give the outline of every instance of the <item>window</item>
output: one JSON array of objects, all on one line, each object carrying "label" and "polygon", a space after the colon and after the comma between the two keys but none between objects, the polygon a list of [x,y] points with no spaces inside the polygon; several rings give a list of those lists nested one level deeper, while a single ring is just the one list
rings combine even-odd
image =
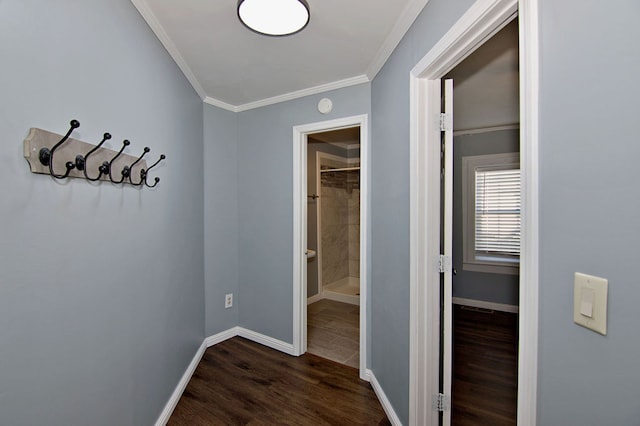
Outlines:
[{"label": "window", "polygon": [[463,269],[474,271],[513,274],[518,274],[520,247],[520,170],[518,153],[463,157],[463,185]]}]

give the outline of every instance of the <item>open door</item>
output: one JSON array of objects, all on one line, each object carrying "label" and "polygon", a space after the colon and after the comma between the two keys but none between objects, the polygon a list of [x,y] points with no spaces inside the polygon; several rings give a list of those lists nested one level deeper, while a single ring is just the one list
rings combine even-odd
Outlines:
[{"label": "open door", "polygon": [[444,110],[441,114],[442,152],[442,225],[440,266],[441,278],[441,364],[441,388],[437,403],[442,415],[442,426],[451,426],[451,410],[452,366],[452,245],[453,233],[452,229],[453,215],[453,79],[446,79],[444,83]]}]

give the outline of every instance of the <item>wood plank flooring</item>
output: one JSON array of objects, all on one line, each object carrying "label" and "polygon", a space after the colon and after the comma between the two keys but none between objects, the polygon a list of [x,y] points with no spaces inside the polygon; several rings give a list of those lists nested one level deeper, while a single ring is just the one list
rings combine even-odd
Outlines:
[{"label": "wood plank flooring", "polygon": [[517,397],[517,367],[518,319],[516,314],[494,311],[487,313],[454,305],[453,314],[454,329],[453,336],[452,426],[504,425],[516,425]]},{"label": "wood plank flooring", "polygon": [[208,349],[183,394],[168,424],[173,425],[346,425],[390,425],[386,416],[370,385],[358,379],[358,370],[308,353],[300,357],[293,357],[239,337],[234,337]]}]

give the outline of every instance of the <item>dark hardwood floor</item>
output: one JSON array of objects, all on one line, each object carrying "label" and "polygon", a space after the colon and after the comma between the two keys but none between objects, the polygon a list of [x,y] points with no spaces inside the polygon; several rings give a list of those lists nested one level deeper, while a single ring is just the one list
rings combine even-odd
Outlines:
[{"label": "dark hardwood floor", "polygon": [[517,314],[494,311],[489,313],[454,305],[453,314],[453,371],[452,394],[452,425],[457,426],[500,425],[516,425],[517,395],[517,337],[518,321]]},{"label": "dark hardwood floor", "polygon": [[170,419],[168,425],[386,425],[390,424],[370,385],[358,378],[358,370],[311,354],[293,357],[239,337],[235,337],[207,349]]}]

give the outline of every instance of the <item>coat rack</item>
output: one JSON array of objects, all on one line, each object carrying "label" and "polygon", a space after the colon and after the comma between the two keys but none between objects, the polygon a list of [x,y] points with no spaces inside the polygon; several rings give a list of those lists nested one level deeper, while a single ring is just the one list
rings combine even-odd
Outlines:
[{"label": "coat rack", "polygon": [[149,171],[167,157],[163,153],[157,161],[148,167],[144,158],[146,154],[150,152],[150,148],[145,147],[142,154],[137,158],[123,153],[126,147],[130,145],[130,141],[125,139],[119,151],[114,151],[101,146],[112,137],[109,133],[104,133],[102,141],[97,145],[92,145],[69,137],[74,130],[81,125],[77,120],[71,120],[68,132],[63,136],[37,128],[31,128],[28,136],[24,141],[24,155],[28,162],[33,173],[49,174],[56,179],[64,179],[68,177],[84,178],[90,181],[104,180],[117,184],[126,183],[136,186],[154,187],[160,182],[160,177],[154,177],[153,184],[149,183]]}]

